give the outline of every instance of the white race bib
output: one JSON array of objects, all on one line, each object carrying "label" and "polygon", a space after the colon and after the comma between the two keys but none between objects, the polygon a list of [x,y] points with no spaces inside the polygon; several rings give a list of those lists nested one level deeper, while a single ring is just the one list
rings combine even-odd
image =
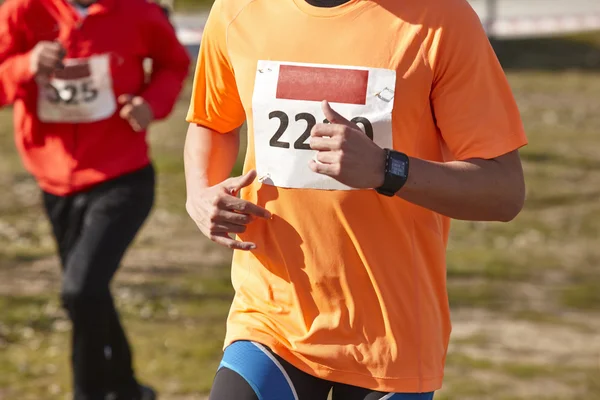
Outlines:
[{"label": "white race bib", "polygon": [[309,162],[317,153],[308,146],[311,129],[317,123],[326,122],[321,106],[322,100],[328,100],[334,110],[349,120],[354,122],[381,148],[393,148],[391,120],[396,76],[396,72],[392,70],[372,68],[258,61],[252,106],[253,110],[255,151],[257,173],[263,183],[286,188],[305,188],[331,190],[350,190],[351,188],[327,176],[311,172]]},{"label": "white race bib", "polygon": [[115,113],[117,106],[112,84],[109,55],[98,55],[83,59],[71,59],[65,60],[65,69],[57,72],[47,85],[40,85],[40,91],[38,103],[38,117],[42,122],[53,123],[89,123],[107,119]]}]

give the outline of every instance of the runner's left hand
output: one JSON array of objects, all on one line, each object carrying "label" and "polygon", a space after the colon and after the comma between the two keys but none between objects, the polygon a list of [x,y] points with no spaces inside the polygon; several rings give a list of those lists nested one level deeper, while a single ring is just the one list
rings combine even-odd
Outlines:
[{"label": "runner's left hand", "polygon": [[154,118],[153,112],[150,106],[142,97],[126,94],[119,96],[118,101],[121,106],[120,117],[128,121],[133,129],[137,132],[141,132],[146,130]]},{"label": "runner's left hand", "polygon": [[349,121],[332,109],[328,102],[324,100],[322,107],[325,116],[330,123],[324,124],[316,124],[311,131],[310,145],[313,150],[317,150],[316,159],[309,162],[309,166],[312,171],[329,176],[344,184],[354,188],[375,188],[383,185],[385,165],[385,151],[374,143],[357,125]]}]

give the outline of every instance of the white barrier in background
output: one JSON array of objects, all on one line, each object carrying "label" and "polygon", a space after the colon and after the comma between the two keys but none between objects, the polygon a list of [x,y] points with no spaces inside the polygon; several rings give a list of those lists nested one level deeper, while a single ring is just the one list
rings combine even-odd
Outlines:
[{"label": "white barrier in background", "polygon": [[470,0],[469,2],[480,17],[489,35],[500,38],[523,38],[540,37],[572,33],[579,33],[600,30],[600,0]]},{"label": "white barrier in background", "polygon": [[208,13],[191,15],[186,15],[174,13],[172,17],[172,21],[177,33],[177,35],[181,43],[187,46],[199,45]]},{"label": "white barrier in background", "polygon": [[[471,5],[478,14],[489,35],[499,38],[522,38],[541,37],[561,34],[586,32],[600,30],[600,0],[470,0]],[[173,19],[180,41],[186,46],[194,46],[200,43],[204,25],[206,20],[206,14],[186,15],[174,13]]]},{"label": "white barrier in background", "polygon": [[596,15],[562,16],[558,17],[520,18],[497,20],[486,27],[488,34],[498,38],[521,38],[551,36],[563,34],[588,32],[589,31],[600,30],[600,13]]}]

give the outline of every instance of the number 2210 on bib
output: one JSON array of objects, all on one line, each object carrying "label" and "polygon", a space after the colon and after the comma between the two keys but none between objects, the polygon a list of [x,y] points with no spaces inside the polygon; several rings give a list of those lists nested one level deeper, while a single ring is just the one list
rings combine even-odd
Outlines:
[{"label": "number 2210 on bib", "polygon": [[310,129],[317,123],[327,123],[321,108],[321,102],[326,99],[335,111],[358,125],[369,138],[382,148],[393,148],[391,116],[392,115],[396,77],[396,71],[385,69],[341,66],[333,65],[288,63],[262,60],[258,62],[252,103],[256,167],[259,178],[266,184],[287,188],[298,188],[332,190],[350,190],[351,188],[330,177],[312,172],[309,167],[309,161],[315,157],[315,151],[309,148]]}]

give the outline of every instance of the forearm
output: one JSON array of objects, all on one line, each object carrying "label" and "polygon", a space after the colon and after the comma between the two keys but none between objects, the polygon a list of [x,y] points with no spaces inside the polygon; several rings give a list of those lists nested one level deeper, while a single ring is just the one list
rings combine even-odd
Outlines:
[{"label": "forearm", "polygon": [[159,120],[169,116],[178,98],[184,83],[189,73],[191,59],[186,49],[179,41],[175,31],[168,18],[166,18],[162,9],[157,4],[151,4],[143,17],[144,21],[140,28],[144,35],[146,48],[144,56],[152,60],[152,72],[147,86],[141,95],[151,107],[155,119]]},{"label": "forearm", "polygon": [[227,179],[230,175],[236,162],[239,151],[239,128],[229,133],[222,134],[201,126],[194,124],[190,124],[187,134],[184,149],[184,161],[186,184],[188,194],[193,193],[200,189],[215,185]]},{"label": "forearm", "polygon": [[161,71],[153,74],[147,88],[141,93],[141,97],[148,103],[153,112],[154,120],[161,120],[167,117],[172,111],[182,89],[187,71],[187,69],[178,72],[168,71]]},{"label": "forearm", "polygon": [[21,95],[25,85],[33,82],[33,74],[30,67],[30,57],[29,53],[11,56],[0,63],[0,106],[11,104]]},{"label": "forearm", "polygon": [[[407,182],[397,195],[405,200],[454,219],[480,221],[508,221],[513,219],[520,211],[523,205],[525,193],[525,188],[522,171],[519,167],[518,170],[505,168],[502,160],[480,160],[458,161],[442,163],[411,158],[410,165],[409,177]],[[502,157],[518,157],[517,153]]]}]

